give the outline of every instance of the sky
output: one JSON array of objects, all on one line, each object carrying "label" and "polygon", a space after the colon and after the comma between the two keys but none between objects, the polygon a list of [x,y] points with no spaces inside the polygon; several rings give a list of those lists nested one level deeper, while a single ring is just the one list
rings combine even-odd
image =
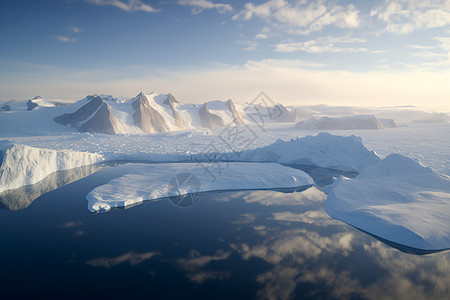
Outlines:
[{"label": "sky", "polygon": [[413,105],[447,109],[450,105],[450,0],[338,0],[334,1],[320,0],[177,0],[161,1],[139,0],[17,0],[0,2],[0,101],[30,99],[37,95],[47,98],[77,100],[94,93],[130,97],[142,92],[172,93],[183,103],[199,103],[213,99],[224,100],[231,98],[237,102],[252,101],[262,90],[275,101],[290,105],[328,104],[333,105],[388,106]]}]

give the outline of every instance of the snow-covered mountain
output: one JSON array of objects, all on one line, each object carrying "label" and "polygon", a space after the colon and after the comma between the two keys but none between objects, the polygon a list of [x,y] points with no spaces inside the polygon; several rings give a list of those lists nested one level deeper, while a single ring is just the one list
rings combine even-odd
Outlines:
[{"label": "snow-covered mountain", "polygon": [[[27,135],[36,132],[41,128],[43,132],[51,131],[66,132],[74,131],[109,134],[150,134],[193,129],[215,129],[230,125],[249,124],[262,121],[259,119],[264,116],[264,123],[294,123],[298,121],[298,115],[296,111],[288,108],[281,104],[272,105],[262,104],[248,104],[244,106],[235,103],[230,99],[223,101],[208,101],[201,104],[182,104],[171,94],[141,93],[130,99],[103,94],[97,95],[90,95],[79,101],[63,106],[56,102],[39,97],[23,101],[9,101],[0,105],[2,111],[14,112],[14,116],[3,114],[4,123],[7,124],[7,119],[22,120],[19,127],[20,134]],[[46,107],[45,111],[40,109]]]},{"label": "snow-covered mountain", "polygon": [[72,113],[67,113],[54,118],[54,121],[63,125],[69,125],[82,131],[89,132],[96,132],[110,134],[119,133],[118,122],[115,116],[111,112],[110,108],[100,96],[88,96],[83,101],[87,103]]},{"label": "snow-covered mountain", "polygon": [[274,122],[279,123],[283,123],[296,122],[299,120],[295,111],[291,111],[288,109],[283,105],[279,103],[278,103],[270,110],[271,112],[271,118]]},{"label": "snow-covered mountain", "polygon": [[[250,118],[246,117],[246,110],[229,99],[225,101],[208,101],[201,105],[189,104],[182,104],[171,94],[161,94],[153,93],[145,94],[141,92],[135,97],[131,99],[119,99],[109,95],[91,95],[68,106],[64,113],[53,118],[56,123],[74,128],[82,132],[113,134],[133,134],[160,133],[180,130],[200,128],[213,129],[222,127],[232,124],[240,124],[252,122]],[[272,122],[293,122],[297,120],[297,116],[279,103],[275,106],[263,109],[271,112]]]},{"label": "snow-covered mountain", "polygon": [[56,102],[56,103],[48,99],[45,99],[39,96],[37,96],[29,100],[25,100],[21,101],[11,100],[0,104],[0,111],[29,111],[38,109],[42,107],[55,107],[56,105],[60,105],[60,103]]}]

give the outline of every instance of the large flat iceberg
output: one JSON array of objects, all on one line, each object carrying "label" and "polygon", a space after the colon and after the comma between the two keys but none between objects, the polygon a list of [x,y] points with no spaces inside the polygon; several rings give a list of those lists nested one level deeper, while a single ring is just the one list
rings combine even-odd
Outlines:
[{"label": "large flat iceberg", "polygon": [[367,232],[387,240],[410,247],[423,250],[441,250],[450,248],[450,181],[449,177],[435,173],[433,170],[413,160],[398,154],[393,154],[376,164],[367,166],[365,170],[354,179],[342,177],[331,187],[325,204],[325,208],[329,215]]},{"label": "large flat iceberg", "polygon": [[291,188],[311,185],[315,182],[311,177],[302,171],[274,163],[242,163],[236,162],[224,165],[224,169],[214,178],[205,173],[204,167],[199,164],[189,163],[135,164],[126,174],[92,190],[87,196],[88,208],[91,212],[104,211],[119,207],[125,207],[148,200],[164,198],[170,194],[169,184],[178,174],[188,174],[197,178],[199,183],[196,187],[180,185],[175,193],[181,195],[200,191],[202,192],[232,190]]}]

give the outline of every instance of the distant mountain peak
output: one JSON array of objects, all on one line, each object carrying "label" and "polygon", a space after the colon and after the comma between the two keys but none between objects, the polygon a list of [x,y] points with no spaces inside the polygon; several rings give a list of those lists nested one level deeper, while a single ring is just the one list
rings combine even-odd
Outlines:
[{"label": "distant mountain peak", "polygon": [[172,108],[175,104],[179,104],[179,103],[174,96],[170,93],[168,94],[167,95],[166,101],[165,99],[163,102],[163,104],[172,106]]},{"label": "distant mountain peak", "polygon": [[239,124],[243,124],[244,122],[244,120],[241,114],[237,109],[235,105],[231,99],[228,99],[227,101],[228,107],[231,112],[233,117],[233,121],[236,125]]},{"label": "distant mountain peak", "polygon": [[213,129],[225,126],[223,119],[221,117],[210,112],[207,106],[207,105],[206,101],[203,106],[199,109],[199,114],[202,127],[212,129]]},{"label": "distant mountain peak", "polygon": [[114,134],[118,133],[118,121],[112,113],[109,107],[102,98],[96,95],[92,96],[90,95],[85,98],[89,101],[76,111],[72,113],[64,114],[54,118],[54,121],[63,125],[69,125],[82,131],[89,132],[94,132],[110,134]]},{"label": "distant mountain peak", "polygon": [[138,96],[134,98],[132,104],[132,108],[134,112],[132,116],[135,124],[137,126],[146,133],[158,133],[165,132],[169,131],[169,127],[161,114],[154,108],[150,104],[148,99],[146,95],[141,92]]}]

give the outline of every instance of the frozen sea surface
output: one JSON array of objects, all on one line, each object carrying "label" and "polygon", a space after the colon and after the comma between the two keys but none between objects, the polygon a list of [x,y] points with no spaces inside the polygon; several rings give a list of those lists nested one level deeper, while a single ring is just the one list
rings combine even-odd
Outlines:
[{"label": "frozen sea surface", "polygon": [[[252,142],[244,145],[231,145],[220,138],[224,134],[222,129],[218,130],[188,131],[149,135],[118,135],[112,136],[108,135],[81,133],[52,136],[32,136],[24,137],[4,136],[3,139],[39,148],[58,149],[100,153],[109,159],[128,159],[162,161],[169,161],[176,160],[181,156],[188,156],[208,151],[212,149],[231,152],[238,150],[252,149],[268,145],[280,138],[284,140],[318,134],[320,131],[300,130],[291,125],[272,125],[267,126],[263,132],[258,126],[253,126]],[[440,124],[433,124],[411,123],[406,126],[389,129],[372,131],[364,130],[352,130],[326,131],[336,135],[347,136],[354,135],[362,137],[364,145],[370,150],[374,150],[382,158],[394,153],[398,153],[411,158],[416,159],[440,173],[450,175],[450,138],[450,123]]]}]

